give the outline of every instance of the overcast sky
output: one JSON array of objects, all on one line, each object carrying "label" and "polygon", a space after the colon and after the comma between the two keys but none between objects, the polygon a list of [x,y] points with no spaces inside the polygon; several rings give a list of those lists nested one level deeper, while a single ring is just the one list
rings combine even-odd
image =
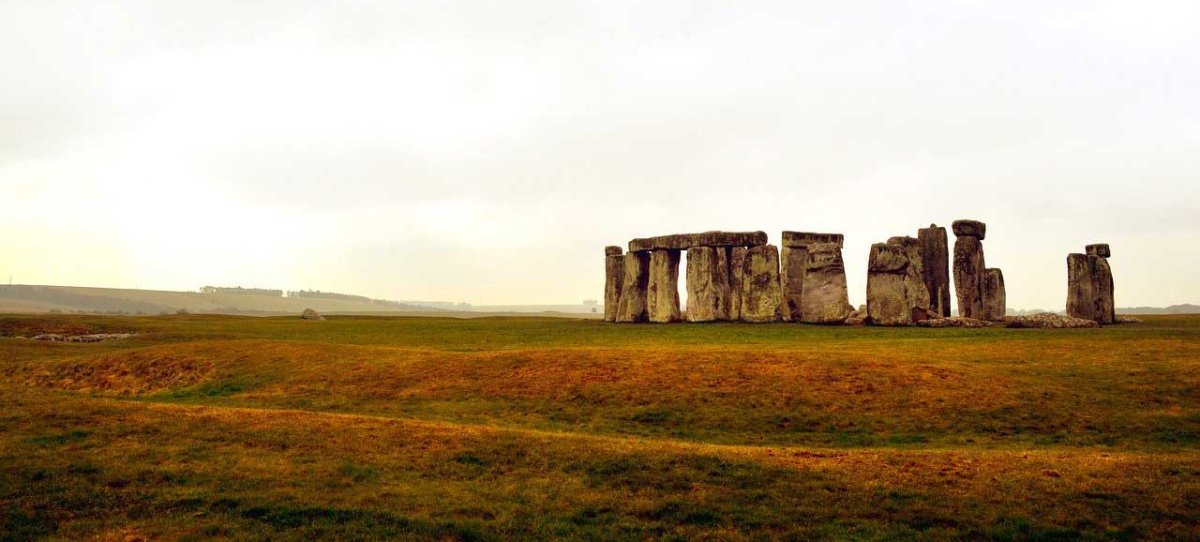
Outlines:
[{"label": "overcast sky", "polygon": [[781,230],[844,232],[851,303],[864,303],[869,244],[963,217],[987,222],[986,264],[1004,269],[1011,308],[1064,308],[1067,254],[1095,241],[1112,243],[1117,306],[1200,302],[1200,33],[1200,2],[667,2],[464,2],[20,1],[0,0],[0,272],[19,283],[193,290],[204,284],[320,289],[389,298],[505,303],[574,303],[603,296],[603,246],[642,236],[713,229],[762,230],[777,244]]}]

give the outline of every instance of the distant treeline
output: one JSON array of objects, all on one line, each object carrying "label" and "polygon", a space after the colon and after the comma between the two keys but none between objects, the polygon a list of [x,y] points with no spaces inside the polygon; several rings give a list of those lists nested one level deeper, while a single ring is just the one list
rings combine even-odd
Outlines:
[{"label": "distant treeline", "polygon": [[283,290],[275,289],[247,288],[239,287],[226,287],[202,286],[199,291],[205,294],[232,294],[255,295],[259,295],[277,297],[282,297],[284,294]]},{"label": "distant treeline", "polygon": [[297,291],[287,291],[287,297],[292,298],[314,298],[358,302],[390,308],[409,310],[416,308],[412,305],[396,301],[369,298],[365,296],[330,292],[324,292],[317,290],[301,290]]}]

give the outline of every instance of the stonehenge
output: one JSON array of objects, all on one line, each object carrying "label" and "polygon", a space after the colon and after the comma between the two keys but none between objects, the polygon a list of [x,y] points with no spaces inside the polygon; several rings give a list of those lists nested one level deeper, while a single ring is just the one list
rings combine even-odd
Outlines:
[{"label": "stonehenge", "polygon": [[[857,311],[850,305],[843,254],[843,234],[783,231],[779,247],[769,244],[766,233],[712,231],[641,238],[629,240],[627,252],[618,246],[605,247],[604,320],[625,323],[718,322],[725,321],[827,324],[863,323],[883,326],[968,327],[1006,321],[1007,301],[1003,271],[985,266],[982,242],[986,234],[986,223],[967,219],[954,221],[949,229],[957,236],[953,249],[949,251],[947,229],[933,224],[917,230],[917,236],[895,236],[870,246],[866,289],[867,303]],[[1081,253],[1068,255],[1068,315],[1101,323],[1115,323],[1112,272],[1107,260],[1111,253],[1108,244],[1091,244]],[[681,311],[679,289],[680,262],[687,252],[686,281],[687,311]],[[951,316],[951,278],[959,307],[957,316]]]},{"label": "stonehenge", "polygon": [[1094,321],[1100,324],[1111,324],[1116,322],[1114,295],[1114,283],[1111,268],[1108,262],[1111,252],[1108,244],[1094,244],[1085,246],[1085,253],[1072,253],[1067,256],[1068,278],[1068,294],[1066,306],[1067,316]]}]

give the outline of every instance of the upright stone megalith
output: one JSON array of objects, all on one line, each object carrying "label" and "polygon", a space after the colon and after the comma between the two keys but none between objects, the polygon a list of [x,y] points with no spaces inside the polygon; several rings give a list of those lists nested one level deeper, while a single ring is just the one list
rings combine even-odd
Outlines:
[{"label": "upright stone megalith", "polygon": [[1000,269],[990,268],[985,270],[983,285],[983,310],[982,319],[1000,322],[1004,321],[1006,310],[1006,298],[1003,274]]},{"label": "upright stone megalith", "polygon": [[649,266],[650,256],[648,252],[630,252],[623,255],[623,273],[624,273],[616,318],[616,322],[635,323],[644,322],[648,320],[647,307],[647,291],[649,276]]},{"label": "upright stone megalith", "polygon": [[647,305],[649,321],[660,323],[674,322],[680,319],[680,304],[678,288],[678,281],[680,257],[680,251],[672,249],[658,249],[650,252],[650,272],[647,290]]},{"label": "upright stone megalith", "polygon": [[930,308],[931,301],[923,270],[923,259],[921,241],[916,238],[905,236],[888,238],[887,245],[900,245],[904,249],[908,262],[905,277],[905,283],[906,299],[909,306],[911,320],[918,321],[928,319],[933,313]]},{"label": "upright stone megalith", "polygon": [[982,242],[987,227],[981,222],[970,220],[957,220],[951,226],[957,238],[954,249],[954,263],[953,272],[960,316],[978,319],[983,319],[983,281],[985,270],[985,263]]},{"label": "upright stone megalith", "polygon": [[749,248],[738,246],[725,248],[728,259],[730,298],[726,316],[726,320],[740,320],[742,315],[742,296],[745,280],[745,264]]},{"label": "upright stone megalith", "polygon": [[729,285],[730,273],[725,247],[694,247],[687,250],[686,288],[688,293],[687,310],[687,320],[693,322],[707,322],[728,318],[730,291]]},{"label": "upright stone megalith", "polygon": [[930,308],[933,313],[942,317],[951,317],[951,307],[949,273],[949,255],[946,229],[935,224],[931,224],[929,228],[918,229],[918,238],[920,242],[921,250],[923,280],[930,299]]},{"label": "upright stone megalith", "polygon": [[1078,253],[1072,253],[1067,256],[1068,286],[1068,292],[1066,304],[1066,312],[1068,316],[1095,321],[1096,317],[1095,288],[1092,276],[1092,266],[1088,260],[1096,257]]},{"label": "upright stone megalith", "polygon": [[764,245],[747,248],[742,267],[742,283],[741,320],[748,322],[768,322],[777,321],[780,317],[782,296],[779,269],[779,255],[777,247],[773,245]]},{"label": "upright stone megalith", "polygon": [[803,290],[800,321],[804,323],[823,324],[839,324],[844,322],[853,310],[849,302],[842,248],[839,243],[815,243],[807,247],[807,257]]},{"label": "upright stone megalith", "polygon": [[605,248],[605,278],[604,303],[604,320],[615,323],[618,315],[621,292],[624,280],[624,258],[621,247],[610,246]]},{"label": "upright stone megalith", "polygon": [[904,246],[897,244],[876,243],[871,246],[868,265],[867,300],[867,322],[873,325],[889,326],[908,325],[912,323],[911,305],[908,298],[906,280],[910,263]]},{"label": "upright stone megalith", "polygon": [[781,264],[783,287],[782,317],[786,320],[808,323],[831,324],[844,322],[854,308],[849,304],[842,250],[844,237],[840,234],[784,231]]},{"label": "upright stone megalith", "polygon": [[1105,324],[1115,323],[1114,280],[1108,259],[1111,255],[1109,244],[1093,244],[1085,246],[1085,250],[1088,255],[1091,268],[1095,301],[1095,318],[1098,323]]}]

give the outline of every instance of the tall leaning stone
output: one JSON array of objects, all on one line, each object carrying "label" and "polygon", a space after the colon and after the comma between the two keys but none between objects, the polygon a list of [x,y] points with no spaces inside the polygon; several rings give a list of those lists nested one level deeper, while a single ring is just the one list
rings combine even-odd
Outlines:
[{"label": "tall leaning stone", "polygon": [[800,315],[799,320],[804,323],[821,324],[839,324],[844,322],[854,309],[849,303],[844,261],[840,242],[816,243],[807,246]]},{"label": "tall leaning stone", "polygon": [[650,252],[650,270],[647,291],[647,309],[649,321],[660,323],[674,322],[680,320],[680,304],[678,290],[678,281],[680,257],[680,251],[671,249],[658,249]]},{"label": "tall leaning stone", "polygon": [[648,252],[631,252],[625,254],[623,266],[624,277],[616,320],[617,322],[636,323],[648,321],[647,306],[647,291],[649,276],[649,264],[650,256]]},{"label": "tall leaning stone", "polygon": [[933,313],[942,317],[951,317],[951,306],[949,272],[949,256],[947,234],[945,228],[931,224],[929,228],[918,229],[918,237],[921,246],[922,268],[923,279],[930,299],[930,308]]},{"label": "tall leaning stone", "polygon": [[745,247],[724,247],[727,258],[730,294],[729,302],[725,319],[733,321],[740,320],[742,313],[742,293],[745,280],[745,263],[749,249]]},{"label": "tall leaning stone", "polygon": [[1076,318],[1091,320],[1096,320],[1096,306],[1094,288],[1094,282],[1092,276],[1092,266],[1089,261],[1089,256],[1085,254],[1073,253],[1067,256],[1068,290],[1066,304],[1066,315]]},{"label": "tall leaning stone", "polygon": [[624,279],[624,263],[625,259],[621,247],[611,246],[605,248],[605,278],[604,303],[604,320],[611,322],[616,322],[619,309],[620,297]]},{"label": "tall leaning stone", "polygon": [[913,322],[928,319],[933,312],[930,308],[931,301],[928,289],[925,283],[923,268],[922,244],[919,239],[907,236],[891,237],[886,244],[897,244],[903,247],[909,262],[905,276],[906,298],[908,302]]},{"label": "tall leaning stone", "polygon": [[741,320],[748,322],[772,322],[780,318],[782,296],[779,269],[779,251],[773,244],[747,248],[743,263],[742,284]]},{"label": "tall leaning stone", "polygon": [[891,326],[908,325],[912,323],[910,302],[908,300],[906,279],[910,262],[904,247],[899,244],[876,243],[871,246],[868,264],[867,303],[867,322],[873,325]]},{"label": "tall leaning stone", "polygon": [[1006,310],[1006,295],[1003,275],[1001,269],[990,268],[985,270],[983,285],[983,319],[991,321],[1004,321]]},{"label": "tall leaning stone", "polygon": [[983,223],[971,220],[957,220],[951,226],[957,238],[954,249],[954,261],[953,272],[960,316],[982,320],[983,312],[983,281],[985,270],[985,264],[982,243],[986,227]]},{"label": "tall leaning stone", "polygon": [[688,293],[687,310],[687,321],[704,322],[726,319],[729,311],[728,305],[730,296],[729,283],[729,270],[724,247],[694,247],[687,250],[686,288]]}]

